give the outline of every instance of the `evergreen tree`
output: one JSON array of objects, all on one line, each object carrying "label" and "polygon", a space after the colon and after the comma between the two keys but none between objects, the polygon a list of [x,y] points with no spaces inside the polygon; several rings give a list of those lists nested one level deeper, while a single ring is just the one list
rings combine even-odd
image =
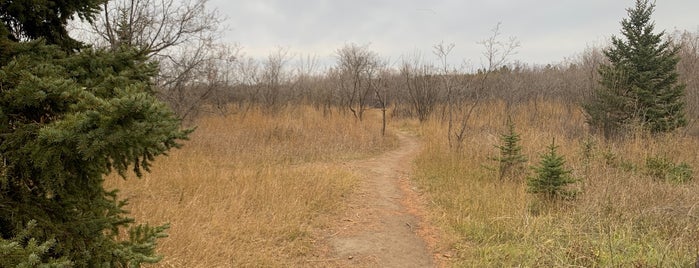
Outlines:
[{"label": "evergreen tree", "polygon": [[549,199],[561,198],[570,196],[573,192],[566,190],[566,186],[575,182],[575,180],[570,175],[571,171],[564,168],[565,162],[564,158],[557,153],[558,146],[555,145],[555,141],[548,147],[548,152],[542,155],[540,165],[532,168],[537,175],[527,178],[528,192],[536,194],[540,194]]},{"label": "evergreen tree", "polygon": [[664,32],[654,33],[654,23],[650,20],[655,6],[647,0],[637,0],[634,8],[628,9],[628,18],[623,19],[621,32],[624,38],[612,37],[612,47],[603,51],[611,64],[601,66],[599,70],[601,77],[600,86],[594,99],[585,106],[589,121],[592,126],[603,131],[609,137],[630,124],[637,123],[654,133],[671,131],[679,127],[685,126],[687,122],[684,116],[684,105],[683,98],[685,85],[678,83],[678,74],[675,68],[679,60],[677,54],[680,47],[673,47],[669,41],[663,41]]},{"label": "evergreen tree", "polygon": [[107,0],[68,0],[56,1],[34,0],[2,0],[0,3],[0,21],[6,31],[2,31],[2,38],[6,38],[13,41],[32,40],[43,38],[47,43],[57,45],[68,50],[72,50],[80,48],[83,45],[69,36],[66,27],[68,21],[76,16],[81,19],[91,22],[101,6]]},{"label": "evergreen tree", "polygon": [[[76,267],[136,267],[143,263],[156,262],[160,259],[155,252],[156,239],[163,237],[166,226],[135,225],[124,209],[127,201],[118,199],[116,191],[106,191],[103,186],[103,176],[115,171],[125,177],[129,169],[139,176],[147,170],[155,157],[179,146],[178,142],[186,138],[190,130],[180,130],[180,123],[171,110],[155,98],[151,78],[157,71],[157,65],[150,63],[139,53],[127,49],[111,51],[85,49],[79,50],[67,35],[63,36],[65,18],[75,15],[89,17],[97,1],[1,1],[0,6],[3,21],[0,30],[0,138],[0,260],[3,267],[45,264],[59,266],[69,261]],[[18,15],[16,3],[32,3],[34,8]],[[36,16],[46,18],[37,29],[36,21],[25,16]],[[55,6],[75,5],[64,10]],[[28,14],[44,10],[48,14]],[[50,19],[49,15],[57,16],[57,21]]]},{"label": "evergreen tree", "polygon": [[499,150],[500,155],[491,159],[498,162],[498,171],[499,179],[512,178],[518,174],[524,174],[524,163],[526,163],[527,159],[522,153],[522,148],[519,143],[521,139],[519,134],[515,130],[515,124],[508,118],[507,124],[508,132],[500,135],[501,145],[494,146]]}]

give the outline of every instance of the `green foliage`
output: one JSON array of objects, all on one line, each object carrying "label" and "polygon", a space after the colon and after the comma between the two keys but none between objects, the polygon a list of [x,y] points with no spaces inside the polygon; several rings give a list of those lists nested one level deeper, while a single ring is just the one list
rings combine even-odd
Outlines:
[{"label": "green foliage", "polygon": [[[137,267],[142,263],[158,262],[159,258],[155,252],[156,240],[162,237],[167,226],[134,225],[124,209],[127,201],[117,199],[117,191],[106,191],[103,187],[103,176],[115,171],[125,177],[129,170],[140,176],[156,157],[178,147],[191,131],[180,129],[180,122],[169,108],[155,98],[151,79],[157,72],[157,66],[135,51],[127,50],[106,51],[87,49],[76,52],[49,34],[61,35],[63,19],[74,14],[88,17],[99,1],[65,1],[49,6],[42,6],[43,1],[0,2],[0,10],[4,15],[0,38],[0,144],[0,237],[4,252],[30,253],[33,259],[8,257],[2,266],[18,266],[27,261],[33,266],[43,263],[49,264],[54,260],[70,260],[76,267]],[[61,13],[58,23],[46,18],[49,27],[38,29],[30,27],[32,18],[11,15],[19,8],[15,3],[35,4],[37,13],[58,8]],[[19,37],[22,39],[42,38],[38,40],[18,42]],[[32,228],[22,228],[25,223],[33,223]]]},{"label": "green foliage", "polygon": [[651,21],[654,5],[647,0],[637,0],[634,8],[628,10],[629,17],[621,21],[624,39],[612,37],[612,47],[603,51],[611,64],[600,66],[599,72],[601,76],[600,87],[591,101],[584,106],[588,116],[588,121],[593,128],[603,131],[607,137],[614,136],[635,125],[639,126],[654,133],[671,131],[687,124],[684,114],[684,105],[683,98],[685,85],[679,84],[676,66],[679,61],[678,47],[672,47],[670,41],[662,41],[664,32],[657,34],[653,33],[654,25]]},{"label": "green foliage", "polygon": [[54,247],[56,243],[55,238],[41,243],[29,235],[33,232],[37,225],[36,221],[30,221],[25,228],[20,230],[18,234],[10,239],[0,238],[0,267],[71,267],[72,263],[65,258],[58,259],[50,258],[45,258],[48,252]]},{"label": "green foliage", "polygon": [[581,145],[582,152],[581,152],[583,168],[584,168],[584,174],[589,177],[590,171],[591,161],[594,159],[595,155],[595,151],[597,143],[592,137],[593,136],[588,136],[587,138],[583,140]]},{"label": "green foliage", "polygon": [[645,168],[646,166],[646,173],[656,179],[666,181],[680,183],[684,183],[693,180],[693,170],[689,164],[682,162],[678,164],[663,156],[654,156],[646,158]]},{"label": "green foliage", "polygon": [[520,134],[516,133],[514,124],[509,118],[507,123],[508,133],[501,134],[500,141],[501,139],[501,145],[494,145],[500,152],[499,156],[491,158],[493,160],[498,162],[498,172],[500,180],[507,178],[513,179],[525,173],[525,163],[527,162],[527,158],[522,153],[522,147],[520,144]]},{"label": "green foliage", "polygon": [[68,35],[66,28],[68,21],[76,16],[81,19],[89,21],[93,20],[95,15],[100,11],[100,6],[107,0],[71,0],[55,1],[33,0],[16,0],[12,1],[0,1],[0,27],[5,29],[0,31],[3,32],[2,38],[7,38],[13,41],[26,40],[32,40],[42,38],[49,44],[55,44],[65,49],[70,50],[80,48],[82,45]]},{"label": "green foliage", "polygon": [[565,188],[569,185],[577,181],[570,176],[571,171],[564,167],[565,161],[563,157],[557,154],[557,147],[554,140],[548,148],[548,152],[541,156],[541,160],[539,166],[532,167],[536,174],[537,175],[528,177],[527,182],[528,188],[528,192],[541,195],[548,199],[568,198],[573,197],[575,193]]},{"label": "green foliage", "polygon": [[593,159],[594,155],[594,151],[597,144],[597,142],[590,136],[588,136],[582,143],[582,154],[583,160],[587,165]]}]

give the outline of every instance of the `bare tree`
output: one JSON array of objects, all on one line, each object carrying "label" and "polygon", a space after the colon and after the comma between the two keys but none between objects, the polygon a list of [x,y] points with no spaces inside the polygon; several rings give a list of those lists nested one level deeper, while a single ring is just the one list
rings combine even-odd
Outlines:
[{"label": "bare tree", "polygon": [[456,151],[460,151],[463,145],[469,120],[478,106],[488,88],[487,82],[492,74],[496,71],[503,68],[519,46],[519,42],[513,36],[507,41],[501,41],[500,22],[491,30],[492,35],[479,43],[484,47],[483,55],[485,59],[485,66],[476,74],[475,79],[465,79],[456,72],[451,67],[448,63],[448,57],[454,47],[453,44],[446,45],[441,43],[434,46],[434,53],[438,58],[440,62],[440,75],[442,78],[442,88],[446,92],[447,102],[448,140],[450,147]]},{"label": "bare tree", "polygon": [[240,83],[240,77],[237,72],[237,68],[232,68],[240,59],[240,47],[236,45],[226,45],[220,44],[218,48],[211,51],[213,58],[207,62],[207,66],[203,69],[208,70],[207,79],[210,79],[208,84],[213,85],[211,95],[201,99],[212,105],[215,110],[222,115],[226,115],[228,112],[229,104],[238,98],[235,89]]},{"label": "bare tree", "polygon": [[[280,48],[275,52],[271,53],[263,64],[263,67],[260,79],[258,85],[260,88],[262,94],[261,103],[266,111],[272,113],[278,112],[283,106],[283,102],[288,101],[281,95],[285,91],[284,87],[289,87],[291,84],[291,76],[286,72],[285,67],[289,60],[289,53],[287,49]],[[291,90],[287,88],[286,91]]]},{"label": "bare tree", "polygon": [[485,60],[484,70],[486,74],[490,73],[506,65],[510,57],[516,54],[516,49],[520,46],[520,42],[514,37],[509,37],[507,41],[501,41],[501,32],[500,28],[502,23],[498,22],[491,30],[491,36],[486,39],[479,42],[484,48],[482,54]]},{"label": "bare tree", "polygon": [[381,135],[385,136],[386,129],[387,123],[387,118],[386,113],[391,97],[389,92],[392,87],[392,78],[396,76],[387,68],[385,68],[385,64],[381,64],[381,69],[377,81],[376,86],[373,87],[377,103],[382,112],[382,124]]},{"label": "bare tree", "polygon": [[[193,117],[201,104],[221,83],[220,76],[212,75],[223,71],[211,69],[220,67],[216,62],[225,61],[229,62],[237,57],[238,49],[230,49],[217,43],[221,30],[222,17],[218,12],[207,8],[207,0],[180,1],[176,0],[115,0],[104,2],[102,15],[89,26],[93,43],[113,49],[133,48],[143,55],[160,63],[161,73],[156,79],[159,95],[172,106],[181,118]],[[208,81],[213,83],[204,86]]]},{"label": "bare tree", "polygon": [[440,85],[442,89],[446,94],[446,108],[448,129],[447,134],[447,138],[450,148],[456,151],[460,151],[463,145],[468,121],[480,98],[478,98],[472,103],[467,102],[468,98],[466,97],[470,86],[466,83],[468,80],[462,79],[461,89],[457,88],[457,83],[459,78],[459,74],[456,70],[452,68],[448,62],[448,58],[455,46],[453,43],[445,45],[443,42],[433,46],[433,52],[437,57],[440,63],[439,67]]},{"label": "bare tree", "polygon": [[233,66],[234,72],[236,74],[238,83],[236,86],[235,91],[238,95],[237,101],[237,105],[244,115],[255,105],[259,102],[259,97],[261,89],[260,84],[262,80],[262,64],[253,58],[251,57],[241,56],[238,61],[237,60]]},{"label": "bare tree", "polygon": [[337,67],[322,68],[319,59],[315,56],[308,55],[300,58],[297,62],[294,74],[294,85],[297,96],[297,100],[305,104],[309,104],[315,109],[322,112],[324,116],[331,115],[337,108],[341,112],[346,112],[345,107],[341,107],[341,97],[339,84],[341,73]]},{"label": "bare tree", "polygon": [[420,57],[416,55],[412,58],[403,62],[400,73],[404,83],[404,87],[407,91],[408,102],[420,121],[423,122],[428,120],[439,100],[440,93],[437,81],[437,77],[434,73],[434,67],[424,62]]},{"label": "bare tree", "polygon": [[673,42],[675,45],[680,47],[679,53],[680,61],[677,67],[680,74],[680,81],[687,86],[686,87],[685,103],[687,104],[687,111],[691,121],[696,121],[699,117],[699,79],[696,78],[699,77],[699,31],[695,32],[683,31],[677,31],[672,36]]},{"label": "bare tree", "polygon": [[215,10],[208,10],[207,5],[207,0],[182,1],[174,0],[113,0],[104,2],[102,16],[92,24],[92,30],[99,37],[99,41],[115,49],[121,46],[135,47],[147,55],[169,55],[165,51],[170,48],[185,44],[199,43],[203,40],[215,40],[220,31],[221,15]]},{"label": "bare tree", "polygon": [[363,120],[363,115],[374,87],[374,79],[376,78],[379,67],[379,60],[377,55],[368,49],[368,46],[359,46],[355,44],[349,44],[340,49],[336,52],[338,58],[337,69],[339,77],[339,87],[343,105],[347,107],[358,120]]},{"label": "bare tree", "polygon": [[318,71],[320,63],[318,57],[314,55],[308,55],[304,56],[299,56],[294,69],[293,83],[296,88],[296,95],[292,98],[306,104],[314,103],[313,88],[319,83],[320,75]]},{"label": "bare tree", "polygon": [[208,100],[214,93],[236,82],[228,73],[227,66],[238,60],[238,48],[219,45],[208,44],[199,46],[194,49],[184,49],[169,57],[174,60],[160,61],[160,72],[155,81],[160,98],[166,101],[181,118],[188,120],[195,118],[200,111],[200,105]]},{"label": "bare tree", "polygon": [[582,97],[586,97],[584,98],[591,96],[593,91],[592,89],[598,84],[599,79],[599,74],[598,69],[602,64],[606,63],[607,59],[604,54],[603,49],[599,47],[588,47],[581,55],[579,60],[582,70],[585,74],[586,81],[585,86],[587,94]]},{"label": "bare tree", "polygon": [[311,92],[313,96],[312,98],[312,102],[315,108],[323,111],[323,116],[331,115],[335,108],[340,108],[337,110],[341,113],[346,112],[342,99],[343,99],[343,94],[341,94],[342,86],[340,85],[341,81],[342,73],[337,67],[327,69],[324,76],[316,82],[318,85],[313,88]]}]

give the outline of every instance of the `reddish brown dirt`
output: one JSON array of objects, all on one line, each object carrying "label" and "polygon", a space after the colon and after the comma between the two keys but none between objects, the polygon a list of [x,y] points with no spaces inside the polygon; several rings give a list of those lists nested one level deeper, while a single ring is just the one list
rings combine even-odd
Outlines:
[{"label": "reddish brown dirt", "polygon": [[320,242],[326,245],[326,252],[317,260],[309,260],[309,266],[330,267],[436,267],[434,250],[436,239],[434,230],[424,222],[425,212],[422,201],[411,185],[409,178],[412,168],[412,161],[421,148],[416,138],[404,133],[397,133],[400,144],[399,148],[374,158],[348,163],[349,167],[364,178],[356,195],[350,198],[349,208],[345,214],[324,236]]}]

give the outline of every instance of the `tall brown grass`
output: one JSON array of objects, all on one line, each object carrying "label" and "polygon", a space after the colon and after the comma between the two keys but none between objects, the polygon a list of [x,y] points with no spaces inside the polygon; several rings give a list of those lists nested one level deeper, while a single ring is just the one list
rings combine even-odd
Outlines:
[{"label": "tall brown grass", "polygon": [[492,169],[497,164],[487,158],[498,153],[494,145],[499,144],[499,135],[506,131],[506,105],[498,101],[482,104],[469,124],[463,152],[454,152],[447,147],[446,128],[437,118],[421,126],[420,132],[425,144],[423,151],[416,161],[416,181],[429,200],[432,219],[446,234],[440,246],[453,251],[451,264],[458,267],[554,267],[569,266],[602,267],[616,266],[623,267],[684,267],[693,265],[699,249],[699,182],[674,183],[656,179],[649,175],[646,165],[647,158],[660,156],[678,163],[685,162],[695,169],[699,168],[699,142],[696,137],[674,134],[654,136],[640,134],[623,140],[606,141],[587,134],[582,112],[574,106],[556,102],[540,100],[513,106],[510,114],[522,139],[523,152],[529,159],[529,166],[538,164],[539,157],[554,138],[574,177],[579,179],[574,188],[581,191],[576,200],[549,202],[527,193],[525,179],[501,181]]},{"label": "tall brown grass", "polygon": [[182,149],[173,151],[170,156],[157,160],[152,172],[139,179],[107,178],[108,187],[121,189],[121,196],[130,199],[129,211],[138,221],[152,224],[171,223],[169,237],[159,241],[159,252],[166,257],[156,266],[165,267],[221,267],[300,266],[316,251],[315,231],[329,225],[333,215],[343,209],[343,198],[353,191],[358,179],[341,164],[345,161],[360,158],[379,153],[397,145],[397,139],[380,137],[380,120],[356,121],[347,115],[336,114],[325,116],[320,112],[302,106],[285,109],[274,116],[255,109],[245,113],[235,112],[225,117],[212,116],[199,119],[196,123],[197,129]]}]

